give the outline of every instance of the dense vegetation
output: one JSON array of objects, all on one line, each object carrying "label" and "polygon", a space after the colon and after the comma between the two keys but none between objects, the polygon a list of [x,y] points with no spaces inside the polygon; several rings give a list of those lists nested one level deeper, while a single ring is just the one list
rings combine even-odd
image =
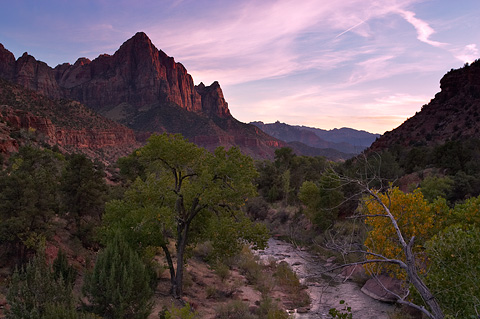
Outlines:
[{"label": "dense vegetation", "polygon": [[[480,216],[479,160],[480,144],[476,141],[450,143],[432,148],[413,148],[409,151],[393,150],[373,154],[341,164],[331,163],[321,157],[296,156],[289,148],[276,150],[274,161],[255,162],[234,148],[227,151],[221,148],[211,154],[176,135],[153,135],[145,146],[118,162],[121,184],[109,187],[105,181],[103,167],[78,154],[63,155],[53,150],[26,146],[8,159],[0,173],[0,237],[3,266],[19,265],[11,279],[7,302],[11,305],[7,318],[147,318],[151,311],[151,297],[156,284],[153,256],[162,251],[170,275],[171,293],[180,299],[183,293],[184,266],[196,245],[207,243],[211,248],[206,258],[219,273],[229,258],[241,252],[245,242],[263,248],[268,237],[265,225],[251,220],[268,221],[273,213],[281,222],[308,226],[310,230],[294,240],[303,240],[304,244],[356,251],[348,261],[358,262],[374,256],[407,262],[395,229],[385,216],[385,206],[394,217],[403,236],[412,242],[419,275],[435,296],[446,315],[456,318],[474,316],[479,309],[480,263],[478,259]],[[89,302],[80,308],[71,291],[77,275],[62,252],[52,264],[46,259],[44,243],[52,238],[62,221],[66,221],[69,233],[85,247],[99,251],[96,261],[86,275],[83,285],[83,294]],[[410,283],[409,275],[401,267],[382,265],[367,267],[371,274],[389,274]],[[166,318],[175,314],[180,317],[195,316],[188,308],[172,308],[159,315]],[[263,307],[276,309],[268,298],[269,283],[261,283]],[[252,263],[245,268],[245,277],[259,281],[259,271]],[[230,312],[249,314],[243,305],[231,304],[231,308],[220,310],[228,317]],[[405,173],[414,174],[419,182],[406,186],[401,178]],[[423,301],[412,286],[413,293],[408,300],[423,306]],[[272,231],[279,231],[278,224],[267,222]],[[286,272],[277,264],[275,272]],[[267,310],[260,317],[274,313]],[[294,231],[283,235],[296,236]],[[401,191],[396,185],[411,191]],[[365,196],[369,192],[377,197]]]}]

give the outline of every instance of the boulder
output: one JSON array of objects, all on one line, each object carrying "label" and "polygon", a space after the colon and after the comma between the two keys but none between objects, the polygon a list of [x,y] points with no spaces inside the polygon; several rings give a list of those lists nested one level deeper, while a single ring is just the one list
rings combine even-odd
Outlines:
[{"label": "boulder", "polygon": [[385,302],[396,302],[397,298],[393,294],[388,291],[390,291],[398,295],[402,295],[403,291],[401,281],[397,279],[389,277],[385,275],[379,275],[372,278],[367,281],[362,288],[361,291],[374,299]]}]

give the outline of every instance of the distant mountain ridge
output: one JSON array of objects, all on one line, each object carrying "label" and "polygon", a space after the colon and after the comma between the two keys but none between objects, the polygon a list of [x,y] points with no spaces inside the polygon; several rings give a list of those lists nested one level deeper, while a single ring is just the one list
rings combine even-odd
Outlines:
[{"label": "distant mountain ridge", "polygon": [[288,143],[293,142],[300,142],[311,147],[323,149],[332,149],[343,153],[350,154],[350,157],[361,152],[372,144],[380,135],[348,128],[335,129],[331,130],[325,130],[311,127],[290,125],[276,121],[278,122],[266,124],[262,122],[253,122],[249,123],[258,127],[270,135]]},{"label": "distant mountain ridge", "polygon": [[112,55],[104,54],[91,61],[85,58],[80,58],[72,65],[67,63],[51,68],[46,64],[25,53],[16,60],[13,54],[0,44],[0,77],[54,99],[68,99],[78,101],[105,116],[135,130],[137,138],[143,141],[153,132],[181,133],[192,142],[211,150],[219,146],[238,146],[244,153],[257,158],[273,158],[275,149],[287,144],[266,134],[254,126],[239,122],[231,115],[219,84],[215,82],[207,87],[202,83],[196,87],[184,66],[155,47],[145,33],[139,32],[128,40]]}]

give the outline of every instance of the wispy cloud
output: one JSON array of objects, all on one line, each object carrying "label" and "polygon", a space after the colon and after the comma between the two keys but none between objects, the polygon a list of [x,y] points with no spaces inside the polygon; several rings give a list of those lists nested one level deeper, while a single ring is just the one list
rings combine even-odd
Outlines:
[{"label": "wispy cloud", "polygon": [[436,47],[441,47],[447,45],[441,42],[435,41],[430,39],[431,35],[435,33],[435,30],[426,22],[420,19],[416,18],[415,13],[410,11],[399,10],[399,14],[407,21],[414,26],[417,32],[417,38],[418,40],[433,46]]},{"label": "wispy cloud", "polygon": [[[396,13],[401,8],[416,1],[402,1],[390,0],[379,3],[375,0],[348,0],[331,3],[306,0],[299,5],[298,1],[287,0],[259,2],[255,1],[233,2],[217,9],[218,15],[210,11],[202,18],[185,20],[181,25],[176,22],[175,28],[165,27],[169,22],[151,26],[148,32],[159,46],[185,64],[192,73],[208,77],[200,80],[219,79],[229,84],[280,76],[310,68],[334,68],[339,64],[352,59],[363,51],[360,47],[355,50],[347,49],[345,53],[337,48],[342,45],[338,38],[346,33],[352,33],[361,37],[370,37],[375,30],[371,30],[368,24],[368,20]],[[309,51],[310,48],[303,47],[302,38],[316,38],[317,43],[308,44],[320,48],[316,51]],[[322,55],[330,50],[335,51],[334,55]],[[231,77],[234,72],[237,76]]]},{"label": "wispy cloud", "polygon": [[453,53],[456,58],[462,62],[471,63],[477,59],[479,58],[479,50],[476,45],[477,44],[468,44],[463,48],[459,50],[454,50]]}]

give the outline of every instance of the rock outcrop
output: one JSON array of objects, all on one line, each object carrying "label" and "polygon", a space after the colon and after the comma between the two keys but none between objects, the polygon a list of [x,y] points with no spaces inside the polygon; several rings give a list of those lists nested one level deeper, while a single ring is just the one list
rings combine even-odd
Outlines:
[{"label": "rock outcrop", "polygon": [[228,108],[228,103],[226,102],[219,84],[216,80],[210,86],[206,86],[202,83],[195,87],[196,91],[200,94],[202,103],[202,111],[209,115],[217,116],[223,118],[227,118],[231,116],[230,112]]},{"label": "rock outcrop", "polygon": [[404,123],[394,130],[387,132],[371,145],[370,151],[377,151],[385,149],[397,144],[402,147],[427,146],[442,144],[450,140],[459,140],[473,138],[480,138],[480,60],[477,61],[460,69],[450,71],[441,79],[440,84],[441,91],[435,95],[433,99],[411,118],[407,119]]},{"label": "rock outcrop", "polygon": [[136,140],[133,130],[115,122],[101,117],[77,102],[69,101],[58,102],[37,94],[20,86],[16,86],[0,79],[0,153],[7,155],[18,150],[19,146],[25,142],[52,145],[56,145],[68,152],[81,152],[86,153],[92,157],[101,158],[107,162],[113,162],[120,156],[125,156],[141,145]]}]

